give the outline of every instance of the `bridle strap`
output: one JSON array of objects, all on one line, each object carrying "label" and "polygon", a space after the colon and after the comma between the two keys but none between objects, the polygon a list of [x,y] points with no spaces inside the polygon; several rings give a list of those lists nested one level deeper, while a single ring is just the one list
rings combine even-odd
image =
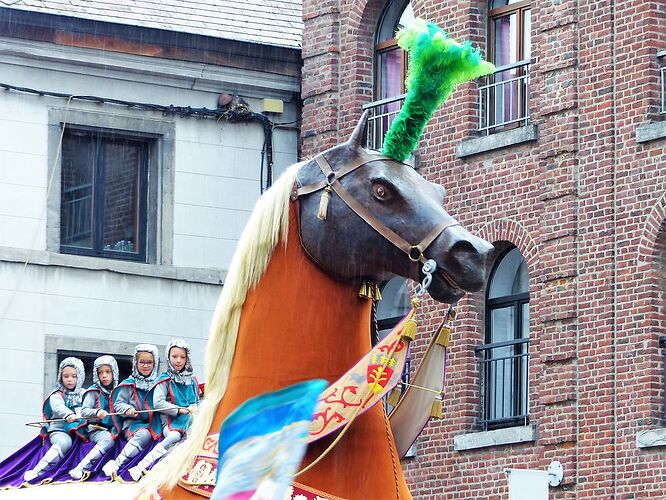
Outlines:
[{"label": "bridle strap", "polygon": [[341,177],[370,162],[390,158],[365,155],[362,155],[353,162],[341,168],[338,172],[334,172],[325,157],[322,154],[314,158],[327,180],[298,188],[297,192],[298,196],[311,193],[328,186],[342,199],[344,203],[371,227],[395,246],[408,255],[409,259],[415,262],[427,262],[423,252],[447,228],[460,225],[455,219],[451,218],[442,222],[434,228],[416,245],[411,244],[385,225],[347,191],[339,181]]},{"label": "bridle strap", "polygon": [[372,162],[377,161],[389,160],[396,161],[389,157],[384,155],[370,155],[361,151],[359,155],[338,170],[334,172],[326,160],[324,160],[326,166],[324,169],[317,159],[323,158],[323,154],[315,158],[325,176],[323,180],[301,187],[297,188],[297,195],[300,196],[313,193],[329,185],[329,177],[332,173],[336,179],[340,179],[360,167]]}]

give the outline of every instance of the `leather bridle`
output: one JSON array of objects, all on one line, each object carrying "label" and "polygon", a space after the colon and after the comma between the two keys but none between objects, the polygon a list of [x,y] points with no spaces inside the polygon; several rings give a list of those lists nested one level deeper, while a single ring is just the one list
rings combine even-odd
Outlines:
[{"label": "leather bridle", "polygon": [[423,253],[433,241],[448,228],[460,225],[456,220],[449,216],[441,223],[436,226],[419,242],[415,244],[411,244],[380,221],[364,206],[345,189],[340,182],[341,178],[363,166],[376,161],[388,161],[397,162],[393,158],[382,155],[371,155],[361,149],[356,157],[336,171],[333,170],[323,153],[317,156],[315,160],[324,176],[323,180],[301,187],[297,177],[290,197],[294,201],[302,196],[313,193],[328,187],[341,198],[343,202],[372,228],[396,247],[405,253],[412,262],[420,262],[424,263],[428,260]]}]

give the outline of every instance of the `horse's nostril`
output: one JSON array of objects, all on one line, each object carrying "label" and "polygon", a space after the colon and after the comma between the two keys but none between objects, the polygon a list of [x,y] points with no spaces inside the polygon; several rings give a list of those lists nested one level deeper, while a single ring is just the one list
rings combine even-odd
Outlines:
[{"label": "horse's nostril", "polygon": [[481,257],[479,253],[472,243],[466,240],[461,240],[454,243],[450,251],[450,255],[457,260],[462,259],[477,259]]},{"label": "horse's nostril", "polygon": [[[448,253],[447,264],[451,272],[455,275],[458,282],[465,289],[469,291],[475,291],[481,288],[485,282],[486,272],[486,260],[492,245],[475,245],[475,242],[467,239],[461,239],[453,243]],[[480,240],[483,244],[486,241]]]}]

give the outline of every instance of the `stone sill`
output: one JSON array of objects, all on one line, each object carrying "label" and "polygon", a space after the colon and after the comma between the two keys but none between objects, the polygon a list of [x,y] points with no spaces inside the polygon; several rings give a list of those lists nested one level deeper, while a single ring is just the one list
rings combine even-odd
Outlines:
[{"label": "stone sill", "polygon": [[666,428],[659,428],[655,429],[649,429],[637,432],[636,437],[636,444],[639,449],[643,449],[657,447],[666,447]]},{"label": "stone sill", "polygon": [[521,144],[537,140],[538,136],[538,130],[537,125],[533,124],[526,126],[480,137],[470,138],[459,143],[457,147],[457,158],[464,158],[478,154],[494,150]]},{"label": "stone sill", "polygon": [[662,122],[657,122],[641,125],[636,128],[636,139],[637,143],[645,143],[650,141],[659,139],[666,138],[666,121]]},{"label": "stone sill", "polygon": [[530,424],[526,426],[513,427],[482,432],[471,433],[460,435],[454,437],[454,451],[460,451],[471,450],[488,447],[499,446],[536,441],[537,432],[535,424]]},{"label": "stone sill", "polygon": [[27,262],[32,265],[52,266],[92,270],[102,270],[124,274],[191,282],[205,284],[220,285],[224,283],[227,273],[218,269],[197,268],[141,263],[85,256],[81,256],[44,251],[21,249],[0,246],[0,261],[22,263]]}]

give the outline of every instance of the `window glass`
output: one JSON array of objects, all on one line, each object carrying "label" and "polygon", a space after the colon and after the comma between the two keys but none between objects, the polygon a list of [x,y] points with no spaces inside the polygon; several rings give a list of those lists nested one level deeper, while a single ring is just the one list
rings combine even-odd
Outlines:
[{"label": "window glass", "polygon": [[106,142],[104,159],[105,185],[103,231],[103,249],[135,253],[140,250],[137,245],[139,241],[139,183],[141,168],[141,145],[130,141],[120,140]]},{"label": "window glass", "polygon": [[387,8],[380,23],[377,34],[377,43],[387,42],[394,39],[396,31],[410,23],[414,18],[413,8],[409,2],[405,5],[401,2],[392,2]]},{"label": "window glass", "polygon": [[493,26],[494,40],[493,62],[497,67],[514,63],[518,61],[518,46],[517,31],[518,15],[515,13],[501,17],[492,19]]},{"label": "window glass", "polygon": [[407,280],[400,277],[396,277],[387,282],[382,291],[382,300],[378,302],[377,311],[377,318],[380,320],[391,318],[400,318],[406,314],[410,308],[410,303],[407,284]]},{"label": "window glass", "polygon": [[63,136],[61,172],[62,182],[60,220],[61,252],[138,260],[145,260],[145,208],[147,192],[148,141],[122,137],[97,130],[67,130]]},{"label": "window glass", "polygon": [[96,157],[95,146],[90,137],[70,136],[63,140],[62,151],[62,188],[61,211],[61,244],[65,245],[92,249],[93,200],[94,162]]},{"label": "window glass", "polygon": [[[394,48],[378,53],[379,69],[380,73],[379,78],[378,99],[382,99],[399,95],[402,93],[402,89],[403,83],[402,79],[403,75],[403,54],[401,48]],[[399,103],[391,103],[397,108],[399,108]]]},{"label": "window glass", "polygon": [[494,9],[496,8],[503,7],[521,2],[522,0],[491,0],[490,3],[490,9]]},{"label": "window glass", "polygon": [[523,31],[523,53],[521,59],[524,60],[531,60],[531,10],[528,9],[523,12],[523,24],[524,22]]},{"label": "window glass", "polygon": [[488,298],[494,298],[528,292],[529,290],[529,278],[525,261],[520,252],[517,248],[513,248],[500,262],[492,276],[492,279],[488,294]]}]

